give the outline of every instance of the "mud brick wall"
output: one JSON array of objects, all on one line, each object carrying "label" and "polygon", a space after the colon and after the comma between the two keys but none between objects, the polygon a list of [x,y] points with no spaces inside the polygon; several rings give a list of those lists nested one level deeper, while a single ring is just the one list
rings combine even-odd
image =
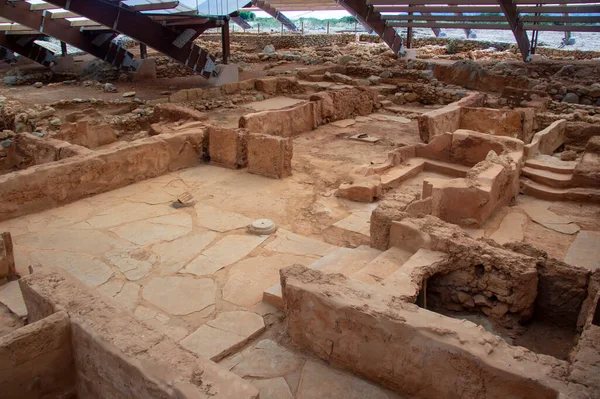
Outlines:
[{"label": "mud brick wall", "polygon": [[70,323],[66,312],[58,312],[49,317],[18,329],[7,335],[0,337],[0,396],[4,399],[27,399],[68,397],[75,392],[75,371],[72,356]]}]

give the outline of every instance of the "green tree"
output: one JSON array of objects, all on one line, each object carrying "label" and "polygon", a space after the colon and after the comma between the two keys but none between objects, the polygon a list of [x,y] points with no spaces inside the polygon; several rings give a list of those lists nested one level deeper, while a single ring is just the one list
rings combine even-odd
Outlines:
[{"label": "green tree", "polygon": [[348,24],[353,24],[357,22],[356,18],[352,16],[345,16],[340,19],[340,22]]},{"label": "green tree", "polygon": [[248,11],[241,11],[239,14],[239,16],[243,19],[247,21],[255,21],[256,17],[255,13]]}]

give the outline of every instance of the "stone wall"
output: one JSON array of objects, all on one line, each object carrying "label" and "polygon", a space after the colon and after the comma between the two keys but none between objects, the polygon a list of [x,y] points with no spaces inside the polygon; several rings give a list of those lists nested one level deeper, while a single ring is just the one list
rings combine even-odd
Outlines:
[{"label": "stone wall", "polygon": [[556,149],[560,147],[565,141],[565,131],[567,123],[564,119],[562,119],[552,123],[552,124],[534,135],[531,143],[524,146],[525,158],[532,158],[539,154],[552,155]]},{"label": "stone wall", "polygon": [[113,302],[105,299],[96,291],[86,286],[63,269],[43,267],[36,269],[34,273],[19,281],[30,319],[34,321],[49,316],[63,309],[71,319],[73,355],[77,374],[77,390],[80,397],[91,398],[121,397],[126,398],[169,398],[258,399],[258,390],[237,376],[206,359],[193,355],[176,344],[169,338],[155,331]]},{"label": "stone wall", "polygon": [[309,102],[281,110],[265,111],[248,114],[241,117],[239,121],[239,127],[247,130],[252,133],[259,133],[283,137],[292,137],[301,133],[313,130],[318,126],[319,122],[316,111],[316,103]]},{"label": "stone wall", "polygon": [[158,176],[165,173],[199,164],[203,154],[203,143],[205,132],[202,128],[186,132],[164,134],[133,142],[128,145],[99,151],[86,155],[75,156],[55,162],[34,166],[28,169],[0,176],[0,221],[40,210],[51,208],[92,195],[112,190],[142,180]]},{"label": "stone wall", "polygon": [[419,398],[518,398],[556,398],[567,386],[556,378],[558,369],[566,370],[565,363],[549,357],[535,354],[523,348],[510,347],[507,343],[472,323],[444,317],[380,292],[373,287],[338,274],[329,275],[297,265],[281,270],[281,282],[289,333],[294,343],[312,352],[329,363],[352,371],[381,384],[404,396]]},{"label": "stone wall", "polygon": [[596,188],[600,187],[600,136],[594,136],[587,143],[582,159],[577,164],[574,171],[572,181],[572,186],[577,187],[589,187]]},{"label": "stone wall", "polygon": [[71,335],[69,318],[65,312],[60,311],[41,320],[30,320],[31,324],[22,327],[0,338],[0,396],[5,399],[28,399],[69,397],[75,393],[75,385],[76,381],[74,364],[72,356]]},{"label": "stone wall", "polygon": [[21,133],[16,135],[11,145],[8,149],[7,167],[12,168],[24,169],[36,165],[40,165],[79,155],[91,154],[91,151],[81,146],[72,144],[67,142],[50,138],[43,138],[37,137],[28,133]]}]

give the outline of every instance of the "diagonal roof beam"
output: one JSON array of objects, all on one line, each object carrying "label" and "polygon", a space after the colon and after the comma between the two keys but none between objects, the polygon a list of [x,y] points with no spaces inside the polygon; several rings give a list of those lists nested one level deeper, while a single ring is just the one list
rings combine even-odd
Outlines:
[{"label": "diagonal roof beam", "polygon": [[524,61],[527,62],[531,61],[530,50],[530,43],[526,32],[520,19],[520,15],[516,4],[514,4],[512,0],[498,0],[501,9],[504,14],[516,40]]},{"label": "diagonal roof beam", "polygon": [[0,32],[0,46],[38,63],[46,67],[51,67],[52,65],[58,63],[54,53],[34,42],[45,35],[8,35],[4,32]]},{"label": "diagonal roof beam", "polygon": [[351,14],[358,18],[370,27],[373,31],[379,35],[395,54],[399,55],[403,47],[403,40],[394,27],[387,25],[386,21],[382,18],[381,13],[375,10],[372,5],[368,5],[366,0],[338,0],[338,4],[341,6]]},{"label": "diagonal roof beam", "polygon": [[243,29],[251,29],[252,27],[249,23],[239,16],[233,16],[232,15],[231,20]]},{"label": "diagonal roof beam", "polygon": [[0,1],[0,16],[6,18],[19,24],[52,37],[69,44],[100,59],[110,63],[116,67],[123,68],[133,68],[133,55],[121,47],[112,43],[112,39],[117,35],[111,32],[101,31],[83,31],[82,29],[72,28],[68,20],[59,19],[55,20],[50,17],[50,13],[46,11],[31,11],[29,7],[33,5],[26,2],[18,2],[8,3],[5,1]]},{"label": "diagonal roof beam", "polygon": [[198,72],[207,79],[211,76],[215,65],[215,58],[205,50],[194,44],[194,40],[205,30],[224,21],[216,19],[203,26],[185,27],[168,27],[154,20],[149,16],[136,11],[118,1],[114,2],[97,0],[51,0],[47,2],[60,8],[71,11],[136,40],[168,56],[184,65],[188,68]]},{"label": "diagonal roof beam", "polygon": [[288,30],[293,31],[297,31],[298,29],[294,23],[290,20],[281,12],[269,4],[265,1],[261,0],[253,0],[252,3],[253,5],[258,7],[270,15],[284,25]]}]

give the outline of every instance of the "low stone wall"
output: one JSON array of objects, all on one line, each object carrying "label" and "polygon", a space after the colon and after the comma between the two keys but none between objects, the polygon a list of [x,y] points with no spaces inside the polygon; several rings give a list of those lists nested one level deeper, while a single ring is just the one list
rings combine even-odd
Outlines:
[{"label": "low stone wall", "polygon": [[575,167],[571,184],[574,187],[589,187],[596,188],[600,187],[600,136],[594,136],[588,141],[582,158]]},{"label": "low stone wall", "polygon": [[165,173],[199,164],[203,154],[203,143],[205,132],[202,128],[194,131],[160,135],[136,141],[127,145],[77,156],[0,176],[0,221],[40,210],[51,208],[92,195],[112,190],[142,180],[158,176]]},{"label": "low stone wall", "polygon": [[44,319],[62,310],[69,316],[71,323],[73,355],[77,378],[77,392],[80,397],[91,398],[121,397],[126,398],[185,398],[258,399],[258,390],[241,378],[206,359],[196,356],[180,347],[167,337],[151,329],[115,303],[104,299],[99,293],[89,288],[62,269],[42,267],[36,269],[34,273],[19,281],[30,319],[34,321]]},{"label": "low stone wall", "polygon": [[252,133],[259,133],[282,137],[292,137],[301,133],[313,130],[319,125],[319,121],[316,110],[316,104],[313,102],[309,102],[286,109],[253,113],[242,116],[239,121],[239,127],[247,130]]},{"label": "low stone wall", "polygon": [[[506,342],[470,322],[447,318],[384,294],[372,287],[337,274],[329,275],[297,265],[281,270],[281,282],[289,333],[294,342],[330,363],[349,370],[379,383],[401,394],[417,398],[505,398],[509,397],[532,398],[556,398],[560,392],[566,391],[566,384],[554,377],[559,369],[566,370],[565,363],[547,356],[537,355],[523,348],[510,347]],[[457,380],[457,369],[460,375]]]},{"label": "low stone wall", "polygon": [[50,138],[43,138],[37,137],[28,133],[21,133],[15,136],[13,143],[8,149],[7,166],[23,169],[36,165],[40,165],[49,163],[79,155],[91,154],[91,151],[86,148],[63,141]]},{"label": "low stone wall", "polygon": [[524,150],[525,158],[532,158],[539,154],[551,155],[559,147],[565,142],[565,138],[566,120],[562,119],[552,123],[552,124],[534,135],[531,143],[524,146]]},{"label": "low stone wall", "polygon": [[[356,34],[309,35],[289,34],[280,35],[279,33],[275,34],[264,33],[260,34],[254,34],[232,33],[231,38],[232,44],[242,44],[247,48],[258,49],[262,50],[266,45],[272,45],[277,49],[284,49],[306,47],[326,47],[334,45],[346,45],[356,41]],[[221,42],[221,35],[208,34],[201,37],[202,41],[208,41]]]},{"label": "low stone wall", "polygon": [[425,113],[418,117],[419,129],[419,134],[423,142],[427,143],[434,137],[441,134],[455,131],[459,129],[471,130],[492,135],[514,137],[529,143],[532,138],[535,113],[532,109],[526,108],[511,110],[503,110],[491,108],[468,106],[464,104],[479,103],[479,101],[474,101],[452,103],[443,108]]},{"label": "low stone wall", "polygon": [[0,396],[5,399],[27,399],[71,397],[75,392],[76,376],[72,354],[70,324],[68,316],[65,312],[60,311],[48,317],[31,323],[12,332],[0,338]]}]

